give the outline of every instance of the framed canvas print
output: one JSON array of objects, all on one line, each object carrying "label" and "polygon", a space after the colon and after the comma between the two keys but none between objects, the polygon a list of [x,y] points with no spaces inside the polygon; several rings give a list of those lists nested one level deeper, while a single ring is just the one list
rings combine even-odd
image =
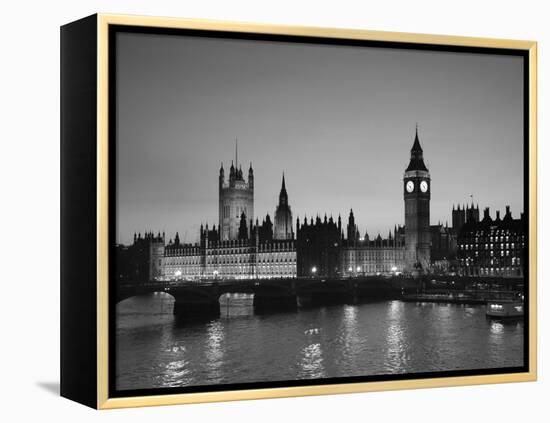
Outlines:
[{"label": "framed canvas print", "polygon": [[94,408],[106,408],[536,380],[536,42],[520,41],[111,15],[94,15],[61,27],[61,394]]}]

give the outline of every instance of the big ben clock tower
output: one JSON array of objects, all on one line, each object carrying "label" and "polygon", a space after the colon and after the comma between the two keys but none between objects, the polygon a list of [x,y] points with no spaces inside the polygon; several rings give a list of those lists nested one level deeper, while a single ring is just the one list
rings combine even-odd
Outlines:
[{"label": "big ben clock tower", "polygon": [[430,206],[431,184],[430,174],[423,160],[423,151],[420,145],[418,134],[418,129],[417,127],[413,146],[411,150],[411,155],[409,164],[405,171],[403,179],[405,210],[405,264],[406,270],[412,272],[417,271],[421,273],[426,273],[430,265],[430,250],[431,246],[430,225]]}]

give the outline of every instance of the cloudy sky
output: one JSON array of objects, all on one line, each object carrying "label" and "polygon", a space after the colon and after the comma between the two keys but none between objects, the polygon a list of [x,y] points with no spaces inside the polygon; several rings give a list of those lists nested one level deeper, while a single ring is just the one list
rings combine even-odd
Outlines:
[{"label": "cloudy sky", "polygon": [[481,208],[488,206],[492,212],[510,205],[515,216],[523,211],[523,65],[520,57],[355,47],[124,33],[117,35],[117,242],[129,243],[135,231],[165,231],[169,238],[178,230],[183,241],[196,242],[201,222],[218,223],[218,174],[221,161],[227,171],[234,156],[236,136],[239,143],[239,162],[246,172],[251,161],[255,172],[255,218],[274,214],[283,171],[294,218],[322,214],[346,217],[352,207],[361,232],[374,236],[404,222],[402,177],[409,159],[417,121],[425,159],[432,178],[431,223],[450,221],[453,204],[470,202],[470,194]]}]

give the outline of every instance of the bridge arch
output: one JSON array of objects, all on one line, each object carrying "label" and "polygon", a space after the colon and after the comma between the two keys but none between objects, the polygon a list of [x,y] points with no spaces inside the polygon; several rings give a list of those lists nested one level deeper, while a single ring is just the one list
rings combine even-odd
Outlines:
[{"label": "bridge arch", "polygon": [[143,290],[134,289],[132,290],[122,290],[118,289],[116,296],[116,305],[130,298],[139,297],[151,294],[158,293],[167,294],[175,299],[174,295],[167,291],[163,289]]}]

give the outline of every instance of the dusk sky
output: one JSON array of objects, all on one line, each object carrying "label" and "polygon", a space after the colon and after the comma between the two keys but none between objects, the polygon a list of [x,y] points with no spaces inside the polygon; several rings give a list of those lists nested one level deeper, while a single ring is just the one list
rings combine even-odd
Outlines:
[{"label": "dusk sky", "polygon": [[117,34],[117,243],[130,243],[134,232],[165,231],[168,240],[178,231],[183,242],[197,242],[200,222],[218,225],[218,173],[222,161],[227,175],[235,152],[235,137],[239,144],[239,161],[246,175],[251,161],[255,177],[255,219],[275,212],[283,171],[293,217],[341,214],[345,224],[351,207],[362,235],[387,235],[389,228],[405,223],[402,178],[410,156],[417,121],[425,160],[432,179],[431,223],[450,221],[453,204],[471,202],[470,194],[481,209],[490,206],[492,214],[510,204],[515,218],[523,211],[523,63],[521,57],[240,40],[226,40],[178,36]]}]

